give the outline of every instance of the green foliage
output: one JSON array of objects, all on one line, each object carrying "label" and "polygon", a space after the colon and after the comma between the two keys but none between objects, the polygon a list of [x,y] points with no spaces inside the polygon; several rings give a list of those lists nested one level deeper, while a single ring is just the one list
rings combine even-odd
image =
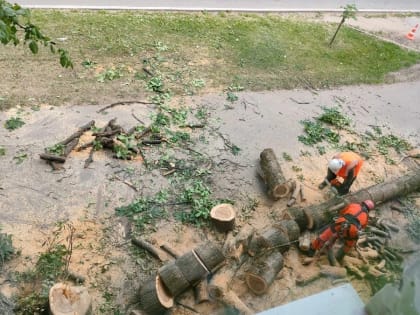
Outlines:
[{"label": "green foliage", "polygon": [[154,198],[146,197],[139,198],[132,203],[126,206],[117,207],[115,212],[119,215],[129,217],[135,223],[137,227],[143,229],[147,225],[153,225],[156,221],[166,217],[166,212],[163,207],[163,203],[166,202],[167,197],[167,193],[164,191],[159,191]]},{"label": "green foliage", "polygon": [[14,161],[15,159],[16,164],[20,164],[24,162],[23,161],[27,159],[28,157],[27,153],[23,152],[22,152],[17,153],[13,158]]},{"label": "green foliage", "polygon": [[297,139],[306,145],[312,145],[316,144],[325,140],[330,143],[334,144],[339,142],[340,138],[338,134],[329,128],[324,127],[322,123],[318,121],[304,120],[300,122],[304,127],[304,131],[307,135],[299,135]]},{"label": "green foliage", "polygon": [[147,89],[150,91],[162,93],[163,92],[163,88],[164,86],[163,81],[161,77],[154,77],[148,81],[147,84]]},{"label": "green foliage", "polygon": [[344,19],[353,18],[351,19],[356,19],[357,8],[355,4],[347,4],[344,8],[344,10],[342,14],[342,18]]},{"label": "green foliage", "polygon": [[15,254],[15,250],[13,246],[12,241],[11,235],[4,233],[0,233],[0,271],[5,261],[9,260]]},{"label": "green foliage", "polygon": [[292,161],[292,157],[287,153],[285,152],[284,151],[282,155],[284,160],[287,161]]},{"label": "green foliage", "polygon": [[60,144],[56,144],[52,146],[47,148],[47,152],[52,154],[60,156],[64,154],[65,146],[66,145]]},{"label": "green foliage", "polygon": [[394,150],[398,153],[411,149],[411,145],[407,141],[396,136],[392,134],[388,135],[383,135],[378,138],[378,149],[380,153],[384,155],[388,154],[388,149],[390,148],[394,148]]},{"label": "green foliage", "polygon": [[296,172],[301,172],[302,170],[302,168],[296,165],[293,165],[292,168],[293,171]]},{"label": "green foliage", "polygon": [[234,93],[230,91],[227,92],[227,96],[226,100],[228,100],[228,101],[233,103],[234,102],[238,100],[238,96]]},{"label": "green foliage", "polygon": [[106,81],[111,81],[122,77],[123,76],[122,71],[120,68],[110,68],[112,69],[107,69],[99,74],[97,77],[97,81],[101,83],[103,83]]},{"label": "green foliage", "polygon": [[54,280],[63,275],[66,263],[65,259],[68,253],[66,246],[62,244],[56,244],[51,248],[49,248],[47,252],[41,253],[35,267],[37,273],[45,279]]},{"label": "green foliage", "polygon": [[6,153],[6,149],[4,147],[0,147],[0,156],[4,156]]},{"label": "green foliage", "polygon": [[26,123],[19,117],[12,117],[6,121],[4,125],[5,128],[10,131],[17,129],[23,126]]},{"label": "green foliage", "polygon": [[[3,0],[0,0],[0,42],[4,45],[11,43],[16,46],[21,42],[19,30],[23,32],[23,38],[24,44],[28,44],[29,49],[33,54],[37,54],[39,50],[38,45],[49,46],[52,53],[55,53],[55,42],[51,41],[48,37],[43,34],[38,26],[31,23],[30,18],[30,11],[21,7],[17,4],[11,4]],[[60,48],[58,50],[61,67],[62,66],[66,68],[73,67],[72,63],[67,51]]]},{"label": "green foliage", "polygon": [[323,113],[319,116],[316,119],[320,121],[336,127],[339,128],[343,128],[349,126],[351,121],[349,118],[344,116],[340,111],[338,107],[333,107],[329,108],[327,107],[323,107]]}]

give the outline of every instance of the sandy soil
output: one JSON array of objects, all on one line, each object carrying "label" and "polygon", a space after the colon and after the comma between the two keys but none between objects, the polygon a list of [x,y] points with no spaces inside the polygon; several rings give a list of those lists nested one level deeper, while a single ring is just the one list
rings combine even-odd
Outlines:
[{"label": "sandy soil", "polygon": [[[94,156],[95,162],[87,169],[82,168],[88,152],[72,153],[63,170],[54,171],[38,157],[44,148],[65,138],[80,126],[93,119],[99,127],[115,116],[121,125],[128,129],[138,123],[133,114],[147,125],[153,108],[140,104],[134,104],[114,107],[102,115],[96,112],[106,104],[96,106],[42,107],[37,112],[27,108],[17,108],[0,114],[0,123],[20,112],[26,123],[23,127],[12,132],[0,127],[0,145],[6,149],[6,155],[0,158],[0,220],[3,232],[12,234],[14,245],[21,250],[21,255],[6,265],[0,283],[1,292],[8,295],[17,292],[7,280],[9,270],[22,270],[32,266],[43,249],[42,244],[59,220],[69,220],[77,230],[70,269],[86,277],[86,284],[94,300],[94,314],[112,314],[112,308],[98,310],[106,304],[103,292],[111,292],[118,304],[127,309],[135,307],[137,290],[142,280],[156,271],[160,263],[150,258],[135,260],[129,240],[129,229],[125,220],[114,216],[114,208],[129,203],[136,197],[157,191],[166,184],[159,171],[146,173],[142,161],[120,161],[105,153],[99,152]],[[248,222],[259,230],[281,218],[286,208],[287,199],[274,202],[266,197],[265,188],[255,171],[260,152],[266,147],[272,147],[282,163],[282,168],[287,178],[296,179],[302,175],[307,199],[302,205],[311,205],[328,198],[328,194],[317,189],[317,185],[325,175],[327,159],[335,152],[330,148],[326,155],[319,156],[313,148],[304,146],[296,138],[303,132],[299,121],[319,114],[322,106],[340,106],[345,114],[352,118],[352,129],[361,133],[375,125],[409,140],[414,147],[420,147],[420,110],[418,104],[420,85],[419,77],[410,71],[418,73],[419,66],[406,72],[393,75],[392,84],[373,86],[356,86],[320,91],[299,90],[264,93],[238,93],[240,99],[232,104],[226,102],[225,95],[211,94],[203,97],[182,100],[192,107],[205,106],[210,112],[209,124],[203,131],[192,131],[206,135],[208,143],[196,143],[193,149],[206,155],[213,162],[212,175],[213,188],[217,197],[235,200],[237,209],[242,209],[252,197],[259,201],[258,208],[238,219],[237,230]],[[314,272],[311,268],[300,265],[302,254],[293,246],[285,255],[285,266],[266,295],[257,297],[248,291],[244,282],[244,271],[240,270],[232,283],[232,288],[255,313],[332,287],[332,279],[322,278],[302,287],[295,284],[296,275]],[[208,239],[222,246],[226,236],[209,228],[196,228],[171,220],[164,220],[155,227],[156,232],[147,235],[148,240],[157,244],[168,243],[179,252],[185,252]],[[388,166],[382,156],[376,155],[365,163],[362,173],[353,187],[354,191],[382,180],[397,177],[419,164],[393,152],[392,158],[400,163]],[[407,221],[403,215],[389,209],[389,205],[382,205],[377,214],[399,223],[403,228]],[[223,306],[215,304],[203,304],[194,306],[200,314],[223,314]],[[349,277],[364,301],[370,297],[370,290],[365,283]],[[397,244],[416,249],[403,230],[394,238]],[[241,149],[239,155],[232,155],[226,146],[226,138]],[[194,305],[192,292],[187,292],[179,298],[183,304]],[[171,314],[191,314],[188,310],[179,306]],[[28,155],[19,165],[14,157],[22,153]],[[290,155],[294,161],[285,161],[281,158],[284,152]],[[376,24],[378,20],[364,19],[359,23]],[[136,192],[122,180],[129,181],[139,188]],[[302,156],[301,151],[309,151],[312,156]],[[407,28],[415,21],[407,17]],[[292,166],[299,166],[302,171],[294,171]],[[386,23],[376,25],[385,30]]]}]

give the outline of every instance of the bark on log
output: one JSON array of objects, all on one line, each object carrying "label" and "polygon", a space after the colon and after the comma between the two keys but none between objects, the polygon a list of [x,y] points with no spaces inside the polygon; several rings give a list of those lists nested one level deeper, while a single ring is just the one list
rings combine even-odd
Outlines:
[{"label": "bark on log", "polygon": [[215,285],[210,285],[208,289],[210,297],[227,305],[232,306],[238,310],[242,315],[252,315],[256,313],[251,310],[245,304],[235,293],[231,291]]},{"label": "bark on log", "polygon": [[278,229],[274,227],[270,227],[264,231],[260,234],[255,234],[250,243],[248,253],[251,257],[259,254],[265,251],[275,249],[282,253],[288,250],[290,245],[289,239],[287,234],[284,230]]},{"label": "bark on log", "polygon": [[158,271],[160,278],[167,288],[170,293],[175,297],[182,293],[190,287],[190,284],[178,266],[173,261],[161,267]]},{"label": "bark on log", "polygon": [[205,266],[207,270],[211,272],[225,260],[225,256],[223,254],[221,249],[217,246],[209,242],[206,243],[194,249],[193,251],[198,257]]},{"label": "bark on log", "polygon": [[288,236],[290,242],[292,242],[298,240],[299,237],[301,232],[298,224],[293,220],[282,220],[280,223],[275,225],[275,227],[281,230],[285,231]]},{"label": "bark on log", "polygon": [[79,138],[75,138],[67,144],[66,145],[64,149],[63,156],[67,157],[71,152],[77,145],[79,141]]},{"label": "bark on log", "polygon": [[302,231],[306,229],[308,225],[308,220],[304,213],[306,212],[311,215],[314,221],[314,228],[319,228],[327,223],[337,214],[336,211],[331,211],[331,209],[341,203],[347,204],[350,203],[359,203],[367,199],[373,200],[376,204],[380,204],[400,196],[416,191],[420,189],[420,168],[403,175],[402,177],[393,179],[386,182],[371,186],[349,195],[340,197],[336,197],[318,205],[312,206],[306,208],[298,207],[293,207],[288,209],[289,213],[296,221]]},{"label": "bark on log", "polygon": [[260,155],[260,160],[261,174],[267,186],[268,190],[268,195],[276,200],[287,196],[290,192],[290,188],[284,176],[279,163],[272,148],[267,148],[262,151]]},{"label": "bark on log", "polygon": [[202,281],[197,285],[194,288],[195,303],[198,304],[209,301],[208,284],[208,283],[207,279],[205,279]]},{"label": "bark on log", "polygon": [[180,270],[191,286],[193,286],[197,284],[208,275],[209,271],[197,256],[194,251],[190,251],[177,259],[175,263]]},{"label": "bark on log", "polygon": [[210,214],[211,219],[217,230],[221,232],[227,232],[233,230],[235,222],[236,212],[233,206],[230,204],[224,203],[226,204],[221,204],[217,205],[211,209]]},{"label": "bark on log", "polygon": [[165,287],[161,281],[158,275],[150,279],[144,283],[140,290],[140,303],[141,307],[147,314],[152,315],[157,315],[164,314],[167,310],[173,306],[174,302],[173,296],[168,292]]},{"label": "bark on log", "polygon": [[281,253],[277,251],[273,251],[259,257],[252,262],[252,265],[246,275],[246,282],[250,290],[256,294],[260,295],[265,293],[276,278],[278,274],[283,267],[283,257]]}]

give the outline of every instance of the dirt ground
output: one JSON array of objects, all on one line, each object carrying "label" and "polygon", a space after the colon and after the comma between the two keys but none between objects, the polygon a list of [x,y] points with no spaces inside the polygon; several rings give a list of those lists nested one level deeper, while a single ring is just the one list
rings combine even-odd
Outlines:
[{"label": "dirt ground", "polygon": [[[45,249],[41,246],[59,220],[71,221],[76,230],[70,269],[86,278],[85,284],[93,296],[94,314],[113,314],[115,310],[104,293],[111,293],[116,304],[127,310],[136,306],[136,292],[141,282],[156,271],[160,263],[149,258],[135,260],[129,238],[129,225],[123,218],[115,216],[114,208],[131,202],[137,197],[155,192],[166,185],[166,180],[159,171],[146,174],[142,160],[120,161],[103,152],[97,152],[89,169],[82,168],[88,152],[72,152],[63,170],[54,171],[38,156],[45,148],[65,138],[91,119],[100,127],[112,118],[117,117],[118,123],[128,129],[138,123],[138,119],[148,125],[153,106],[141,104],[120,105],[99,114],[98,110],[108,104],[86,106],[82,104],[65,107],[42,106],[38,109],[16,108],[0,114],[0,125],[18,112],[25,122],[23,127],[11,132],[0,127],[0,146],[6,149],[5,155],[0,157],[0,219],[2,232],[12,234],[14,246],[22,251],[20,255],[4,266],[3,273],[0,277],[0,292],[9,296],[17,292],[9,273],[15,270],[22,271],[33,265],[39,255]],[[375,125],[406,139],[415,147],[420,147],[420,110],[418,103],[420,92],[420,67],[416,67],[397,74],[391,74],[386,85],[344,87],[332,90],[299,90],[253,93],[238,93],[239,99],[232,104],[227,102],[225,94],[213,94],[174,101],[196,108],[203,106],[209,110],[208,127],[190,132],[206,135],[208,142],[196,142],[192,148],[212,160],[212,187],[217,197],[234,200],[236,209],[244,209],[251,199],[259,200],[257,208],[250,213],[240,212],[244,215],[237,221],[237,230],[247,224],[262,229],[281,217],[286,209],[286,199],[274,202],[267,198],[264,186],[255,172],[260,152],[270,146],[279,158],[286,178],[302,180],[307,196],[304,207],[328,199],[327,193],[316,188],[325,175],[327,159],[335,152],[330,147],[325,155],[319,155],[314,148],[304,146],[297,138],[302,132],[301,120],[319,115],[322,106],[340,106],[343,112],[352,119],[352,128],[361,134]],[[296,276],[313,270],[300,264],[303,255],[293,246],[285,255],[285,266],[266,294],[262,296],[251,295],[244,282],[244,273],[240,270],[232,283],[232,288],[253,311],[258,312],[333,287],[333,279],[322,278],[302,287],[295,285]],[[208,240],[223,245],[226,235],[214,231],[211,227],[197,228],[169,219],[157,224],[154,232],[147,235],[148,240],[157,244],[168,243],[179,252],[185,252]],[[361,174],[353,186],[352,191],[398,176],[419,165],[415,160],[393,153],[396,165],[387,165],[383,156],[375,155],[365,163]],[[367,18],[359,22],[366,29],[395,40],[410,28],[418,17],[406,17],[388,24]],[[377,215],[390,219],[400,225],[401,231],[393,236],[394,243],[417,252],[420,248],[410,240],[404,228],[407,221],[403,214],[392,211],[387,203],[377,208]],[[192,292],[188,291],[180,297],[179,302],[192,306],[201,314],[223,314],[223,308],[216,304],[194,305]],[[370,288],[362,281],[348,277],[364,301],[370,298]],[[239,155],[234,155],[226,148],[226,140],[240,148]],[[187,309],[178,305],[171,314],[193,314]],[[420,44],[417,40],[406,44],[418,49]],[[283,153],[290,155],[293,161],[282,160]],[[303,156],[302,151],[309,151],[312,156]],[[133,184],[138,191],[127,185],[127,181]],[[420,206],[419,196],[414,195],[416,202]],[[342,136],[351,137],[343,132]]]}]

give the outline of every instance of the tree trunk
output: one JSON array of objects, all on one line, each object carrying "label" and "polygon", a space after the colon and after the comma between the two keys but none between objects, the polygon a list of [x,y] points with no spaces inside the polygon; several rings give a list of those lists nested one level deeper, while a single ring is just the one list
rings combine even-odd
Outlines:
[{"label": "tree trunk", "polygon": [[49,305],[50,311],[52,315],[63,315],[72,314],[87,315],[92,313],[92,300],[88,292],[87,288],[79,286],[73,286],[63,283],[57,283],[50,289],[49,294]]},{"label": "tree trunk", "polygon": [[274,226],[278,229],[283,231],[288,235],[289,241],[290,242],[292,242],[298,240],[300,235],[300,230],[299,226],[296,222],[295,220],[282,220],[282,221],[275,225]]},{"label": "tree trunk", "polygon": [[259,257],[253,261],[252,265],[246,275],[246,282],[250,290],[254,292],[255,294],[260,295],[266,292],[276,277],[279,272],[283,267],[283,257],[281,253],[277,251],[273,251]]},{"label": "tree trunk", "polygon": [[265,182],[267,186],[268,190],[268,195],[276,200],[284,197],[288,195],[290,191],[290,188],[283,174],[279,163],[276,157],[274,152],[272,148],[268,148],[261,151],[260,158],[261,176]]},{"label": "tree trunk", "polygon": [[[336,197],[318,205],[311,206],[306,208],[298,207],[289,208],[288,211],[298,224],[301,230],[302,231],[309,227],[309,220],[313,219],[313,228],[317,229],[329,222],[337,213],[342,208],[347,204],[352,203],[359,203],[368,199],[373,200],[376,204],[380,204],[406,194],[416,191],[420,189],[420,169],[416,169],[400,177],[386,182],[371,186],[349,195],[340,197]],[[311,218],[307,218],[308,214]]]}]

